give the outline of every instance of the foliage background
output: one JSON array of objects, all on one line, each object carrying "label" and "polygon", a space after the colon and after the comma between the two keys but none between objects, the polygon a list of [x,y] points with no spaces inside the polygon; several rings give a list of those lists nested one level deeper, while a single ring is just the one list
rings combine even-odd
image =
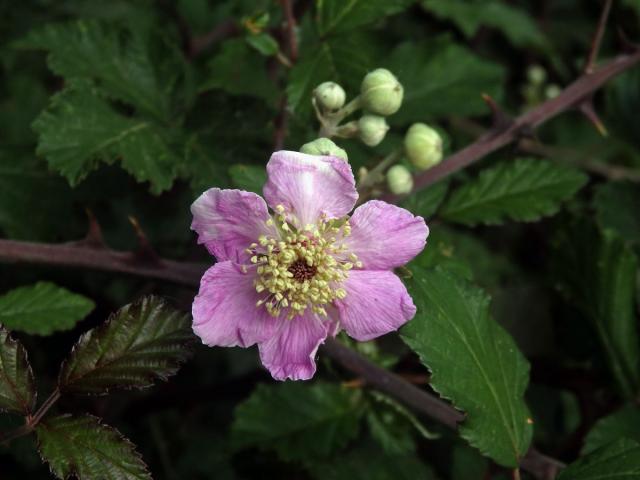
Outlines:
[{"label": "foliage background", "polygon": [[[380,66],[393,70],[405,87],[405,104],[389,121],[393,130],[373,151],[354,140],[342,141],[354,170],[372,166],[401,143],[403,131],[414,121],[430,122],[443,133],[447,154],[467,145],[490,119],[480,93],[489,94],[514,116],[544,101],[548,85],[565,86],[580,73],[601,8],[600,2],[583,0],[528,1],[398,0],[294,2],[298,43],[297,59],[286,49],[286,21],[279,1],[134,0],[105,2],[35,0],[0,3],[0,229],[6,239],[64,243],[80,239],[88,229],[87,210],[97,219],[109,247],[130,251],[140,247],[132,217],[161,257],[210,262],[191,234],[189,204],[206,188],[214,186],[261,190],[263,167],[276,144],[295,151],[318,133],[310,102],[311,89],[324,80],[339,81],[353,97],[365,72]],[[469,307],[475,318],[491,317],[508,331],[523,355],[520,376],[507,389],[524,390],[533,425],[533,444],[565,463],[621,437],[639,438],[640,348],[637,331],[638,309],[637,255],[640,236],[639,144],[640,70],[636,67],[607,84],[594,101],[610,135],[604,138],[578,112],[567,112],[535,131],[534,149],[505,148],[466,170],[407,199],[404,205],[429,219],[431,234],[428,247],[412,266],[413,276],[431,279],[428,287],[408,280],[418,306],[426,311],[442,302],[445,309],[463,298],[479,299]],[[122,392],[103,397],[62,397],[54,412],[89,412],[104,419],[135,443],[155,478],[509,478],[510,474],[456,436],[424,418],[417,418],[384,395],[340,385],[355,378],[321,356],[318,377],[309,384],[274,385],[253,350],[197,347],[193,357],[172,380],[143,392]],[[193,289],[164,282],[103,272],[2,263],[0,279],[0,305],[0,320],[27,347],[42,399],[53,389],[59,365],[81,333],[104,322],[110,313],[148,293],[160,294],[178,309],[189,310]],[[413,325],[401,334],[356,347],[369,358],[426,388],[426,370],[413,348],[433,371],[432,387],[456,401],[461,356],[443,360],[440,371],[433,357],[445,338]],[[29,435],[0,448],[0,478],[50,478],[36,451],[35,438]],[[462,435],[499,463],[507,464],[491,419],[479,415],[480,424]],[[639,39],[640,2],[614,1],[610,23]],[[18,286],[36,312],[11,314]],[[611,28],[604,40],[602,57],[611,57],[621,49]],[[547,79],[535,86],[527,72],[533,64],[543,66]],[[0,432],[19,424],[20,418],[1,415]],[[296,64],[290,69],[276,59],[278,46]],[[505,332],[482,335],[478,351]],[[490,369],[501,361],[488,356],[483,364]]]}]

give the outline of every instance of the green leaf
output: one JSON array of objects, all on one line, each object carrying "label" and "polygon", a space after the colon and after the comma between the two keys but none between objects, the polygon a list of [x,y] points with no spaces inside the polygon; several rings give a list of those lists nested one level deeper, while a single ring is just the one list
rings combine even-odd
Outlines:
[{"label": "green leaf", "polygon": [[277,54],[279,50],[279,46],[277,41],[270,34],[263,32],[245,37],[247,43],[261,54],[265,56],[272,56]]},{"label": "green leaf", "polygon": [[316,18],[317,19],[318,29],[323,36],[347,31],[379,20],[387,16],[399,13],[410,6],[415,0],[316,0],[317,9]]},{"label": "green leaf", "polygon": [[585,438],[582,454],[587,454],[592,452],[621,438],[625,438],[640,442],[640,409],[636,406],[629,405],[601,419],[594,425]]},{"label": "green leaf", "polygon": [[587,181],[587,176],[580,172],[548,161],[526,158],[513,161],[505,161],[493,167],[483,170],[477,178],[469,181],[454,191],[441,209],[439,214],[446,220],[472,225],[480,223],[489,224],[501,224],[508,218],[518,221],[534,221],[544,216],[554,215],[559,209],[561,202],[573,196]]},{"label": "green leaf", "polygon": [[169,188],[174,180],[179,159],[174,153],[167,141],[171,137],[168,132],[150,121],[126,117],[116,112],[105,99],[101,98],[96,90],[91,88],[85,83],[77,83],[54,96],[49,107],[35,120],[33,127],[39,134],[37,153],[47,158],[49,164],[67,178],[72,186],[78,184],[89,172],[95,168],[98,161],[113,162],[116,158],[120,159],[122,166],[139,181],[150,181],[152,192],[159,193]]},{"label": "green leaf", "polygon": [[62,365],[58,380],[60,389],[66,392],[98,394],[105,394],[113,389],[139,389],[149,387],[158,379],[163,380],[176,373],[179,367],[190,355],[193,338],[190,317],[172,308],[158,297],[148,296],[135,303],[124,306],[114,314],[102,325],[85,333],[74,347],[69,357]]},{"label": "green leaf", "polygon": [[236,408],[234,421],[232,425],[232,444],[238,448],[257,447],[263,450],[275,450],[281,459],[288,461],[307,461],[313,458],[325,457],[342,448],[357,435],[362,409],[359,392],[347,389],[337,385],[318,383],[311,385],[300,383],[283,383],[275,385],[259,385],[248,399]]},{"label": "green leaf", "polygon": [[532,433],[530,415],[523,398],[528,382],[529,364],[508,334],[490,317],[488,296],[481,290],[443,271],[428,271],[418,267],[413,267],[413,280],[408,286],[417,307],[417,316],[401,330],[401,337],[419,356],[432,373],[430,385],[445,398],[449,399],[467,415],[460,428],[461,435],[471,444],[501,465],[515,467],[528,449]]},{"label": "green leaf", "polygon": [[465,48],[453,43],[448,37],[437,37],[424,42],[406,42],[399,45],[391,54],[385,66],[397,75],[405,90],[403,105],[399,112],[390,119],[395,122],[404,123],[429,120],[433,118],[455,115],[468,116],[487,113],[487,107],[481,97],[483,92],[497,99],[501,99],[505,71],[502,66],[480,57]]},{"label": "green leaf", "polygon": [[440,19],[450,20],[456,24],[468,38],[473,37],[481,27],[493,27],[502,32],[515,46],[524,47],[528,46],[539,47],[548,47],[548,42],[530,15],[514,7],[502,2],[493,1],[443,0],[423,0],[422,4],[425,9],[433,13]]},{"label": "green leaf", "polygon": [[640,188],[636,185],[626,182],[613,182],[602,184],[597,186],[594,198],[594,205],[599,223],[603,228],[612,230],[626,240],[632,242],[640,242],[640,217],[637,212],[640,212]]},{"label": "green leaf", "polygon": [[34,410],[36,399],[36,389],[32,370],[27,357],[27,352],[18,341],[11,338],[8,331],[0,325],[0,411],[12,411],[26,416]]},{"label": "green leaf", "polygon": [[582,458],[570,465],[560,473],[557,480],[612,480],[616,479],[636,480],[640,480],[640,444],[636,442],[626,439],[621,439]]},{"label": "green leaf", "polygon": [[60,479],[75,477],[82,479],[121,480],[150,480],[151,476],[139,453],[135,450],[135,446],[115,429],[101,423],[98,418],[88,415],[77,416],[64,415],[43,420],[36,429],[40,453],[43,459],[49,463],[52,473]]},{"label": "green leaf", "polygon": [[240,189],[261,194],[263,186],[266,182],[267,178],[266,170],[264,166],[238,164],[234,164],[228,169],[234,186]]},{"label": "green leaf", "polygon": [[403,200],[401,206],[415,214],[428,219],[435,214],[447,194],[449,184],[449,180],[443,180],[422,190],[413,193]]},{"label": "green leaf", "polygon": [[91,300],[81,295],[73,293],[50,282],[39,282],[33,285],[17,288],[5,294],[0,297],[0,323],[12,330],[25,332],[30,334],[47,335],[57,331],[69,330],[93,310],[95,305]]},{"label": "green leaf", "polygon": [[556,280],[561,293],[572,303],[590,320],[596,331],[614,378],[623,394],[632,399],[640,390],[640,345],[638,339],[638,327],[634,311],[635,301],[635,285],[638,260],[628,246],[611,232],[601,233],[596,227],[586,220],[582,220],[569,228],[560,230],[556,249],[558,253],[555,263],[557,269]]}]

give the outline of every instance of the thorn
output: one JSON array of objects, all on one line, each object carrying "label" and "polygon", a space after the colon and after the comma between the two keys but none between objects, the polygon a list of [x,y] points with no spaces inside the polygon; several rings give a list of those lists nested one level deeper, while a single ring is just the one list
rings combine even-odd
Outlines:
[{"label": "thorn", "polygon": [[604,124],[600,119],[593,106],[593,103],[591,99],[588,99],[579,104],[578,109],[595,127],[602,137],[608,137],[608,132]]},{"label": "thorn", "polygon": [[492,114],[492,128],[499,131],[503,130],[507,128],[513,124],[513,119],[506,113],[502,109],[495,101],[492,97],[485,93],[484,92],[481,96],[490,109]]},{"label": "thorn", "polygon": [[635,43],[631,41],[624,31],[623,31],[621,27],[617,27],[618,38],[620,43],[622,47],[623,53],[631,54],[636,53],[640,50],[640,44]]},{"label": "thorn", "polygon": [[88,226],[87,233],[84,239],[78,242],[89,247],[98,249],[101,248],[106,248],[106,244],[103,237],[102,233],[101,228],[94,214],[89,208],[85,208],[85,211],[88,218]]},{"label": "thorn", "polygon": [[139,243],[139,247],[136,253],[136,258],[143,261],[153,263],[159,262],[159,257],[152,247],[146,235],[142,229],[138,221],[135,217],[130,215],[128,218],[136,234]]}]

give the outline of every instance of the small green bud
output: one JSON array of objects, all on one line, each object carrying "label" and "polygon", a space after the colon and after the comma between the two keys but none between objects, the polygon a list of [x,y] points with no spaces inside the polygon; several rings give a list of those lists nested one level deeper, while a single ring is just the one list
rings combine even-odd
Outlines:
[{"label": "small green bud", "polygon": [[403,88],[397,79],[389,70],[380,68],[369,73],[365,76],[361,85],[361,102],[365,110],[381,115],[390,115],[398,111],[401,105],[403,97]]},{"label": "small green bud", "polygon": [[442,139],[436,130],[423,123],[415,123],[409,129],[404,139],[404,144],[406,155],[414,166],[421,170],[426,170],[441,162],[443,155],[443,150]]},{"label": "small green bud", "polygon": [[547,73],[545,69],[539,65],[531,65],[527,70],[527,78],[530,83],[536,85],[540,85],[545,82],[547,77]]},{"label": "small green bud", "polygon": [[397,195],[410,193],[413,188],[413,178],[410,171],[403,165],[398,164],[393,166],[388,170],[386,175],[388,188],[392,193]]},{"label": "small green bud", "polygon": [[318,105],[325,110],[333,111],[341,108],[345,104],[346,96],[344,89],[338,84],[334,82],[323,82],[313,92],[314,97]]},{"label": "small green bud", "polygon": [[358,121],[358,135],[360,139],[365,145],[373,147],[379,144],[384,138],[389,128],[385,119],[386,118],[376,115],[363,115]]},{"label": "small green bud", "polygon": [[311,142],[305,144],[300,148],[300,152],[303,153],[313,155],[327,155],[337,157],[342,159],[348,162],[348,157],[345,150],[337,146],[334,142],[327,138],[319,138]]},{"label": "small green bud", "polygon": [[561,91],[562,91],[560,87],[556,84],[551,84],[546,87],[544,94],[545,92],[545,97],[548,99],[552,99],[560,95]]}]

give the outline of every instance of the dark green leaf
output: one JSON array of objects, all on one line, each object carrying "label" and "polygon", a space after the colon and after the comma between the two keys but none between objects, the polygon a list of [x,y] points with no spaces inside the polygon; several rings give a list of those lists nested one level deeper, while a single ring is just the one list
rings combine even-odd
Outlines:
[{"label": "dark green leaf", "polygon": [[592,452],[621,438],[627,438],[635,441],[640,442],[640,409],[636,406],[628,406],[619,410],[612,414],[600,419],[591,429],[585,439],[582,453],[587,454]]},{"label": "dark green leaf", "polygon": [[63,415],[42,421],[36,429],[40,453],[43,459],[49,463],[52,473],[60,479],[66,479],[73,476],[82,479],[121,480],[150,480],[151,476],[133,444],[112,427],[102,424],[98,418],[88,415],[77,416]]},{"label": "dark green leaf", "polygon": [[24,348],[18,341],[11,338],[8,331],[0,325],[0,411],[10,411],[25,415],[31,414],[35,406],[36,392],[33,374]]},{"label": "dark green leaf", "polygon": [[265,56],[272,56],[278,53],[279,49],[278,42],[269,34],[264,32],[254,35],[250,35],[245,38],[246,42],[260,53]]},{"label": "dark green leaf", "polygon": [[469,181],[454,191],[439,212],[447,220],[473,225],[478,223],[493,224],[503,223],[507,217],[519,221],[534,221],[544,216],[552,215],[559,210],[561,202],[573,196],[587,181],[587,176],[576,170],[547,161],[532,159],[518,159],[514,162],[506,161],[496,166],[483,170],[477,178]]},{"label": "dark green leaf", "polygon": [[413,193],[405,199],[402,202],[401,206],[409,210],[413,213],[421,216],[428,220],[431,217],[435,214],[447,194],[449,184],[449,180],[443,180],[420,191]]},{"label": "dark green leaf", "polygon": [[236,408],[234,422],[232,426],[232,442],[237,448],[256,447],[265,450],[275,450],[283,460],[307,461],[313,458],[325,457],[342,448],[357,435],[362,408],[359,392],[335,385],[318,383],[311,385],[300,383],[284,383],[275,385],[259,385],[249,399]]},{"label": "dark green leaf", "polygon": [[237,164],[235,164],[230,167],[229,172],[234,186],[240,189],[257,193],[262,195],[262,189],[267,179],[266,170],[264,166]]},{"label": "dark green leaf", "polygon": [[412,4],[414,0],[318,0],[317,3],[317,22],[320,33],[324,36],[350,30],[363,25],[374,22],[390,15],[398,13],[402,11]]},{"label": "dark green leaf", "polygon": [[444,397],[466,413],[466,418],[461,427],[461,435],[482,452],[502,465],[515,467],[528,449],[532,433],[530,415],[523,398],[528,382],[529,364],[508,334],[489,315],[489,297],[481,290],[443,271],[429,271],[414,266],[412,280],[408,286],[417,307],[417,316],[401,330],[402,338],[419,356],[432,373],[430,385]]},{"label": "dark green leaf", "polygon": [[631,440],[626,439],[622,439],[593,452],[570,465],[559,474],[558,480],[615,480],[619,479],[632,480],[640,480],[640,444]]},{"label": "dark green leaf", "polygon": [[91,300],[81,295],[73,293],[52,283],[46,282],[39,282],[31,286],[20,287],[0,296],[0,323],[12,330],[41,335],[48,335],[56,331],[69,330],[93,310],[94,304]]},{"label": "dark green leaf", "polygon": [[190,317],[170,307],[158,297],[148,296],[137,302],[123,307],[110,317],[105,324],[82,335],[69,357],[63,364],[59,376],[59,386],[61,390],[77,393],[104,394],[113,389],[147,388],[159,379],[164,380],[177,372],[180,365],[188,358],[193,337]]},{"label": "dark green leaf", "polygon": [[598,223],[604,228],[613,230],[624,239],[631,242],[640,242],[640,208],[640,187],[631,183],[613,182],[599,185],[596,189],[596,193],[594,197],[594,204],[597,214]]}]

